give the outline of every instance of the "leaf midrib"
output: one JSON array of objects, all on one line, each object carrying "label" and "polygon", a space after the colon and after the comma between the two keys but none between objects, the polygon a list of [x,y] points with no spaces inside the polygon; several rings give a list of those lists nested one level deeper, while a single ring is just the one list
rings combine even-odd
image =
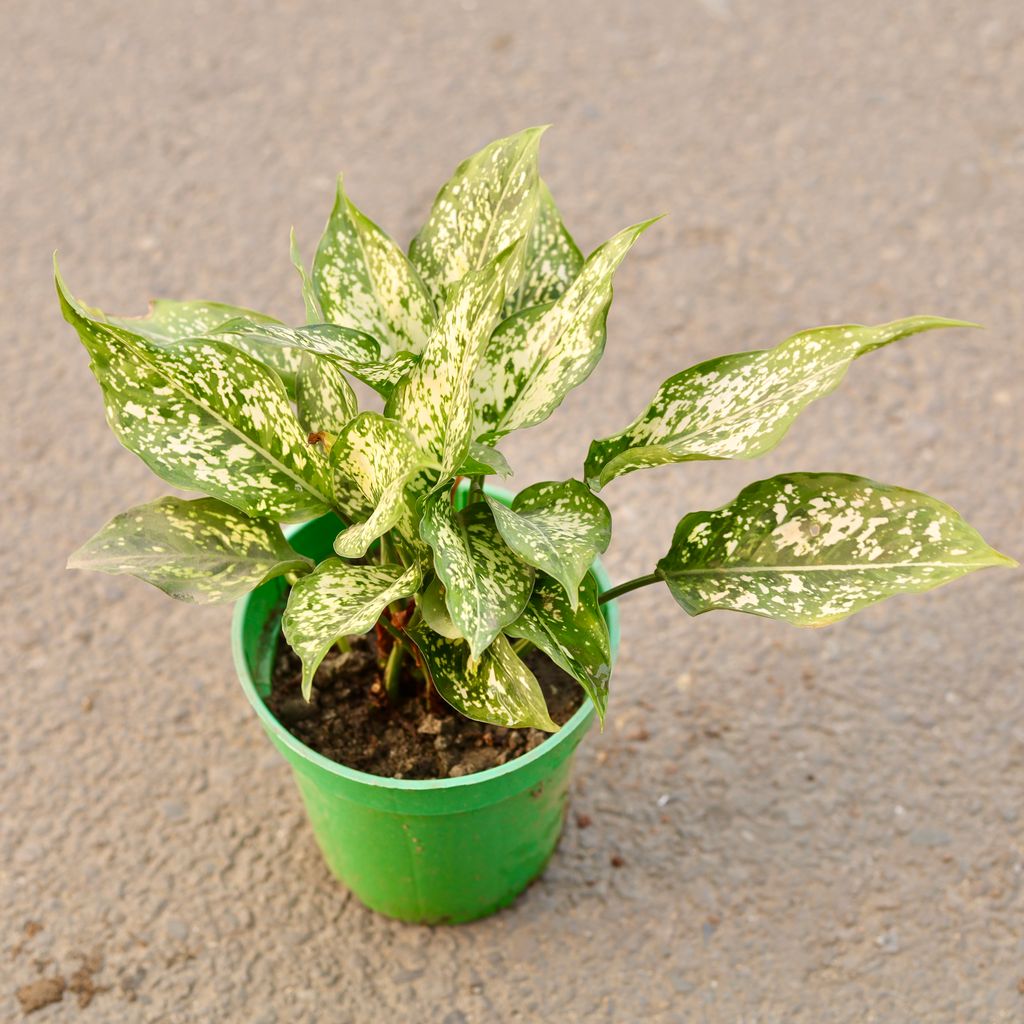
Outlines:
[{"label": "leaf midrib", "polygon": [[747,567],[739,566],[727,566],[703,569],[672,569],[660,570],[664,578],[683,576],[747,574],[746,575],[777,572],[791,573],[837,571],[869,571],[879,569],[938,568],[979,568],[997,564],[993,561],[965,562],[916,561],[911,562],[859,563],[839,563],[824,565],[785,565],[771,566],[759,565]]}]

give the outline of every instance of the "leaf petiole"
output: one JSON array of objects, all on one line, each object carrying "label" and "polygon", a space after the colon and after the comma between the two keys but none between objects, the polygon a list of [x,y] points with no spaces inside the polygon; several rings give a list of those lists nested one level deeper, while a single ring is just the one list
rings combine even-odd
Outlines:
[{"label": "leaf petiole", "polygon": [[627,581],[601,593],[598,599],[598,604],[603,604],[613,600],[633,590],[662,581],[661,577],[656,572]]}]

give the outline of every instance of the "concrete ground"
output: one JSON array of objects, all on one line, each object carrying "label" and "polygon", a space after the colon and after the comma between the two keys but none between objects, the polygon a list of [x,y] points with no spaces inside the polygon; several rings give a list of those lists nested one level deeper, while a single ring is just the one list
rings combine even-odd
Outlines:
[{"label": "concrete ground", "polygon": [[[30,1019],[45,1022],[635,1022],[999,1022],[1024,1020],[1024,695],[1021,658],[1023,574],[988,572],[923,597],[897,599],[823,632],[722,613],[691,621],[655,588],[623,600],[624,644],[606,734],[590,736],[577,759],[572,817],[551,870],[513,909],[471,927],[428,929],[391,923],[364,910],[324,871],[288,775],[238,691],[228,650],[229,609],[182,607],[136,581],[64,572],[65,555],[117,511],[167,490],[109,434],[84,352],[59,316],[49,273],[54,248],[76,293],[111,312],[142,312],[149,295],[220,298],[299,320],[302,312],[286,246],[290,224],[311,253],[341,168],[356,201],[404,241],[456,161],[493,137],[550,120],[543,170],[583,248],[654,212],[671,215],[644,238],[619,275],[606,361],[550,422],[506,444],[521,484],[578,473],[588,439],[623,426],[669,373],[713,354],[773,344],[803,326],[935,312],[985,322],[988,331],[928,334],[858,362],[838,394],[808,410],[781,446],[758,464],[690,464],[630,475],[606,489],[617,527],[608,562],[617,578],[649,571],[684,511],[721,504],[751,480],[787,469],[846,470],[928,491],[959,507],[997,548],[1023,555],[1021,370],[1024,299],[1024,10],[1017,0],[823,3],[698,0],[652,3],[357,3],[7,3],[0,14],[3,366],[3,661],[0,1020],[21,1020],[16,989],[58,975],[74,988]],[[89,976],[101,990],[81,1008]]]}]

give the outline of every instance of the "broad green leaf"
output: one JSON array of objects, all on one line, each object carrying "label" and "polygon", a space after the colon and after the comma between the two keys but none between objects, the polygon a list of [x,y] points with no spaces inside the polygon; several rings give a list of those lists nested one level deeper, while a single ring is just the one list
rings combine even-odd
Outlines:
[{"label": "broad green leaf", "polygon": [[75,328],[91,357],[91,368],[103,390],[108,421],[121,443],[139,456],[161,478],[174,485],[217,497],[252,516],[288,521],[308,519],[329,509],[331,502],[326,460],[309,446],[277,375],[247,354],[219,341],[190,339],[162,346],[126,330],[94,319],[67,293],[58,274],[56,280],[64,316]]},{"label": "broad green leaf", "polygon": [[294,227],[290,233],[290,254],[292,263],[300,278],[302,294],[304,303],[306,319],[308,323],[319,323],[325,319],[319,303],[313,283],[303,261],[297,242]]},{"label": "broad green leaf", "polygon": [[417,596],[417,607],[425,622],[434,632],[447,639],[464,639],[459,631],[452,621],[446,605],[445,588],[435,574],[428,586]]},{"label": "broad green leaf", "polygon": [[606,336],[605,324],[612,297],[612,277],[617,267],[643,231],[655,221],[649,220],[624,230],[596,250],[585,263],[578,277],[561,297],[553,303],[521,311],[502,322],[494,332],[477,367],[472,390],[476,411],[474,435],[490,442],[514,430],[535,425],[549,417],[568,392],[586,380],[603,354]]},{"label": "broad green leaf", "polygon": [[134,575],[179,600],[194,603],[233,601],[266,581],[289,572],[307,573],[314,564],[293,550],[283,536],[279,525],[269,520],[252,518],[213,497],[193,500],[166,497],[119,514],[68,559],[68,568]]},{"label": "broad green leaf", "polygon": [[358,412],[358,403],[350,384],[338,364],[331,359],[306,350],[302,355],[295,386],[297,417],[303,429],[310,433],[326,432],[336,436]]},{"label": "broad green leaf", "polygon": [[400,353],[386,360],[381,359],[378,342],[367,333],[331,324],[313,324],[297,328],[271,323],[256,323],[244,317],[222,324],[212,336],[219,340],[227,340],[239,347],[249,346],[260,359],[269,362],[263,353],[271,353],[276,349],[289,353],[296,373],[302,352],[311,352],[334,359],[342,369],[364,382],[387,398],[395,384],[407,374],[416,359],[411,353]]},{"label": "broad green leaf", "polygon": [[749,485],[734,501],[714,511],[690,513],[678,524],[669,553],[658,563],[656,574],[665,580],[678,603],[693,616],[714,609],[731,609],[809,626],[829,624],[896,593],[926,591],[977,569],[1015,563],[992,549],[952,508],[927,495],[849,475],[804,473],[779,476]]},{"label": "broad green leaf", "polygon": [[[437,195],[427,222],[410,244],[410,258],[440,309],[447,290],[470,272],[479,271],[515,242],[527,236],[533,225],[539,200],[538,153],[543,128],[530,128],[512,136],[495,141],[463,162]],[[515,287],[522,275],[524,254],[523,249],[516,251],[515,266],[511,275],[511,287]]]},{"label": "broad green leaf", "polygon": [[467,641],[448,639],[439,635],[420,620],[414,622],[407,631],[419,650],[437,692],[457,711],[474,720],[510,728],[532,727],[555,733],[559,727],[551,719],[539,684],[533,674],[514,652],[505,637],[499,634],[477,663],[471,657]]},{"label": "broad green leaf", "polygon": [[487,503],[476,502],[459,512],[454,511],[446,492],[436,491],[424,500],[419,535],[433,548],[435,572],[445,586],[446,605],[455,627],[468,640],[472,659],[478,658],[504,627],[519,617],[529,598],[535,574],[533,567],[521,561],[502,539]]},{"label": "broad green leaf", "polygon": [[510,508],[493,498],[487,497],[498,530],[509,547],[524,560],[556,579],[565,590],[571,608],[576,609],[579,586],[595,557],[606,550],[611,536],[611,515],[605,504],[580,481],[571,479],[561,482],[545,482],[532,485],[517,494]]},{"label": "broad green leaf", "polygon": [[375,224],[363,215],[346,196],[339,175],[336,201],[313,262],[312,283],[325,319],[329,322],[366,332],[379,341],[383,352],[389,355],[399,351],[422,353],[435,315],[432,299],[403,251]]},{"label": "broad green leaf", "polygon": [[520,247],[518,243],[502,252],[483,269],[470,272],[453,287],[419,363],[414,367],[389,404],[420,448],[436,455],[442,479],[451,475],[468,454],[473,418],[470,385],[505,295],[508,278]]},{"label": "broad green leaf", "polygon": [[495,447],[471,440],[469,446],[468,453],[463,463],[457,471],[457,475],[464,476],[475,476],[496,474],[503,477],[510,477],[513,472],[511,467],[504,455]]},{"label": "broad green leaf", "polygon": [[316,670],[332,646],[340,637],[362,634],[372,628],[385,608],[392,602],[413,595],[420,581],[419,569],[415,566],[405,569],[398,565],[354,565],[332,557],[321,563],[315,572],[300,579],[292,588],[282,620],[284,637],[302,660],[302,694],[309,699]]},{"label": "broad green leaf", "polygon": [[506,301],[504,312],[506,317],[520,310],[553,301],[563,294],[579,274],[584,262],[584,257],[562,222],[558,209],[546,184],[541,180],[539,186],[539,199],[536,216],[527,238],[522,281],[516,291]]},{"label": "broad green leaf", "polygon": [[877,326],[842,325],[801,332],[772,349],[734,354],[706,361],[669,378],[662,384],[647,410],[622,433],[591,443],[585,466],[586,480],[597,490],[618,476],[645,467],[692,460],[754,458],[776,446],[805,406],[836,389],[854,358],[911,335],[936,328],[976,326],[965,322],[936,317],[919,316]]},{"label": "broad green leaf", "polygon": [[413,475],[424,466],[424,459],[400,424],[374,412],[365,412],[356,417],[341,430],[331,449],[330,460],[336,500],[352,524],[339,534],[334,543],[335,552],[344,557],[358,558],[364,555],[372,542],[399,523],[408,512],[406,487]]},{"label": "broad green leaf", "polygon": [[551,658],[554,663],[579,681],[594,704],[602,725],[607,705],[611,665],[610,639],[607,625],[600,611],[596,581],[588,574],[579,590],[580,602],[574,607],[570,606],[564,591],[557,581],[542,573],[538,575],[529,603],[520,617],[505,629],[506,635],[527,639]]}]

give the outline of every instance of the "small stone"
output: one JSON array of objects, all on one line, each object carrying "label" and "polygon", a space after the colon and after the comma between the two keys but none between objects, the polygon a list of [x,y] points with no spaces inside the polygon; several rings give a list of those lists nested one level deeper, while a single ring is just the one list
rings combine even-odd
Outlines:
[{"label": "small stone", "polygon": [[472,769],[463,763],[457,763],[450,768],[447,775],[451,778],[455,778],[462,777],[471,773]]},{"label": "small stone", "polygon": [[440,736],[442,728],[442,723],[440,719],[432,715],[428,715],[422,720],[417,729],[417,732],[424,735],[429,735]]}]

